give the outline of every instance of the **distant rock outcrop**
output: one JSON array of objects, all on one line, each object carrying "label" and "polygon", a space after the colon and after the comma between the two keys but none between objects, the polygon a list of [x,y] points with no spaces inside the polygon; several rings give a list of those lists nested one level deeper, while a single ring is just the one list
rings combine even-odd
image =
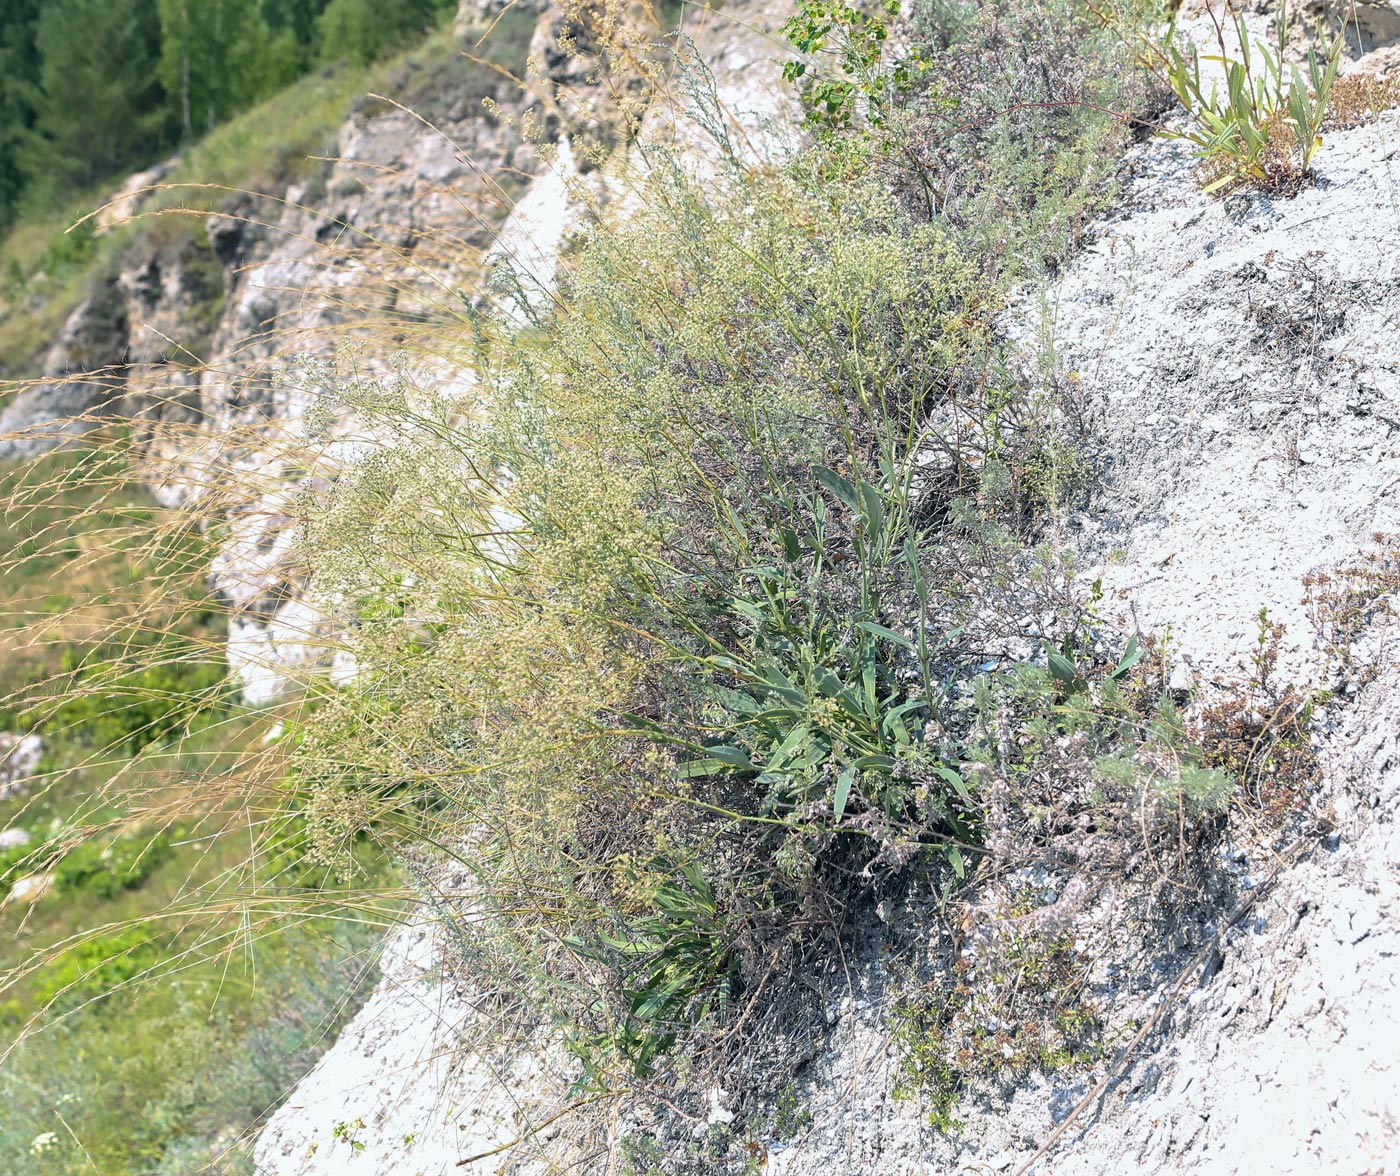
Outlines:
[{"label": "distant rock outcrop", "polygon": [[17,734],[0,732],[0,799],[16,795],[21,795],[28,789],[30,782],[37,771],[43,750],[42,739],[36,734]]}]

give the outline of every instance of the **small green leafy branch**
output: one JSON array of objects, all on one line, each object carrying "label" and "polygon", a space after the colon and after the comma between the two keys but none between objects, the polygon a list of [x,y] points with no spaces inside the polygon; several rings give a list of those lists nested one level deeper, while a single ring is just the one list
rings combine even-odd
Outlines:
[{"label": "small green leafy branch", "polygon": [[834,72],[811,70],[808,62],[796,58],[784,64],[783,79],[800,85],[806,110],[804,127],[829,132],[849,128],[861,117],[872,128],[886,123],[896,96],[908,93],[928,65],[916,48],[887,61],[887,45],[892,21],[900,14],[900,0],[884,0],[871,11],[827,0],[804,0],[783,26],[783,34],[799,53],[818,58],[835,58]]}]

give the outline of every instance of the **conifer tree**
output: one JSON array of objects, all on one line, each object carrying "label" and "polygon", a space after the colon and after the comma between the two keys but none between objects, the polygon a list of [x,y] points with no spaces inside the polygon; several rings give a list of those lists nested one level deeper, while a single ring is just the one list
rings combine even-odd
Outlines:
[{"label": "conifer tree", "polygon": [[32,130],[35,116],[34,105],[39,77],[39,61],[34,42],[35,25],[39,8],[38,0],[0,0],[0,229],[11,222],[18,213],[27,177],[25,173],[25,143]]},{"label": "conifer tree", "polygon": [[168,144],[167,123],[157,68],[160,40],[155,0],[44,0],[35,28],[34,43],[39,59],[35,125],[38,134],[27,153],[29,182],[61,187],[64,181],[87,184],[149,159]]},{"label": "conifer tree", "polygon": [[255,102],[273,94],[320,61],[367,63],[433,26],[453,4],[447,0],[0,0],[0,230],[15,220],[25,205],[63,198],[74,189],[144,165],[180,142],[191,142]]}]

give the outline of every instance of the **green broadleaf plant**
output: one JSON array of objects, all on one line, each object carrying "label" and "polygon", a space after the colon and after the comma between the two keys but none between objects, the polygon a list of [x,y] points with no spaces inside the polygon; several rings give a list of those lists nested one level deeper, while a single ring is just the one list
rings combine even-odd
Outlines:
[{"label": "green broadleaf plant", "polygon": [[[1286,5],[1279,15],[1274,49],[1252,37],[1242,15],[1232,11],[1224,0],[1223,17],[1209,1],[1206,10],[1214,24],[1218,54],[1203,54],[1196,45],[1180,48],[1175,13],[1161,42],[1146,40],[1145,65],[1168,85],[1192,121],[1184,131],[1166,130],[1161,133],[1191,142],[1213,176],[1203,189],[1210,194],[1249,185],[1270,188],[1294,188],[1308,173],[1321,140],[1320,133],[1345,42],[1339,32],[1324,58],[1309,49],[1306,78],[1298,67],[1284,65],[1289,22]],[[1224,93],[1219,80],[1205,81],[1201,64],[1210,62],[1224,70]],[[1227,46],[1227,22],[1239,41],[1239,56],[1233,55]],[[1293,142],[1279,143],[1280,132]]]}]

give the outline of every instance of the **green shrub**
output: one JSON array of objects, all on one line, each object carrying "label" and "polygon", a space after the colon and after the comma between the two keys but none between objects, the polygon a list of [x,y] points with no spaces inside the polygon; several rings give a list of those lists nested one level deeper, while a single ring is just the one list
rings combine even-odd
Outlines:
[{"label": "green shrub", "polygon": [[1122,34],[1154,16],[1135,0],[1100,8],[1112,26],[1079,0],[986,0],[977,4],[914,0],[905,36],[917,47],[921,64],[907,89],[894,95],[893,109],[875,143],[871,164],[903,197],[914,214],[943,222],[957,230],[962,247],[1000,284],[1035,281],[1064,261],[1094,216],[1107,209],[1114,197],[1121,151],[1157,101],[1149,91],[1150,76],[1135,67],[1136,50]]},{"label": "green shrub", "polygon": [[695,863],[677,869],[670,863],[655,859],[628,877],[629,884],[646,886],[631,912],[601,912],[615,930],[565,938],[565,945],[585,958],[597,961],[621,977],[621,995],[627,1006],[623,1018],[589,1039],[576,1036],[569,1044],[583,1066],[577,1086],[588,1087],[606,1075],[610,1064],[620,1059],[640,1077],[653,1075],[655,1059],[672,1049],[680,1028],[702,1022],[713,1012],[722,1011],[732,1000],[734,964],[728,930],[721,918],[712,889]]},{"label": "green shrub", "polygon": [[34,995],[35,1006],[45,1008],[55,1003],[59,1008],[70,1008],[104,999],[136,979],[147,976],[165,960],[166,952],[153,930],[147,926],[133,925],[116,932],[91,938],[64,952],[47,965]]},{"label": "green shrub", "polygon": [[[511,1017],[561,1026],[575,1053],[578,1088],[609,1089],[720,1070],[769,1049],[784,1015],[811,1024],[811,961],[834,958],[852,915],[911,885],[949,900],[980,856],[1001,864],[1043,851],[1065,808],[1123,838],[1140,808],[1208,823],[1229,780],[1198,763],[1174,713],[1125,700],[1133,663],[1092,654],[1055,553],[1028,548],[1046,512],[1060,508],[1075,459],[1057,383],[1035,391],[990,339],[1001,288],[1062,257],[1103,195],[1120,124],[1098,109],[1125,92],[1097,75],[1111,46],[1059,0],[1048,8],[941,9],[940,77],[884,59],[894,22],[809,4],[793,30],[815,51],[827,36],[853,53],[836,88],[809,94],[825,111],[818,143],[781,166],[754,163],[721,136],[712,173],[698,179],[666,152],[646,147],[637,190],[594,215],[548,294],[500,262],[493,283],[523,324],[508,332],[472,308],[482,401],[472,406],[424,395],[404,373],[318,372],[385,443],[298,499],[314,600],[344,624],[358,673],[343,687],[310,685],[316,708],[269,752],[278,769],[255,817],[259,883],[292,903],[320,901],[288,890],[352,873],[363,840],[438,848],[476,876],[471,915],[443,911],[463,960]],[[217,671],[184,646],[133,643],[132,656],[68,665],[77,693],[51,714],[50,732],[80,745],[138,751],[197,729],[223,707]],[[106,897],[141,881],[150,853],[76,847],[59,864],[59,887]],[[970,681],[990,644],[989,615],[1016,633],[1030,603],[1051,613],[1044,662]],[[89,972],[115,985],[137,977],[149,943],[139,938],[63,962],[59,974],[80,995]],[[181,1136],[194,1096],[173,1089],[150,1121],[152,1151]],[[1042,939],[1018,977],[1061,972],[1063,942]],[[721,1131],[691,1158],[700,1166],[735,1142]],[[337,408],[326,399],[307,419],[313,440]],[[1076,1053],[1062,1033],[1037,1054]]]},{"label": "green shrub", "polygon": [[95,239],[90,222],[84,222],[70,230],[56,234],[51,237],[38,257],[34,272],[42,273],[55,280],[61,280],[86,266],[95,254]]},{"label": "green shrub", "polygon": [[134,836],[116,839],[105,846],[95,842],[83,842],[67,852],[54,866],[54,885],[59,893],[83,892],[105,899],[113,898],[120,890],[138,888],[153,871],[171,855],[170,841],[163,833],[150,836]]},{"label": "green shrub", "polygon": [[[295,752],[296,802],[317,845],[366,830],[446,847],[476,874],[479,903],[454,934],[464,962],[513,1008],[560,1025],[578,1057],[577,1084],[597,1089],[734,1062],[742,1048],[723,1027],[810,999],[798,962],[832,948],[851,912],[914,880],[949,896],[978,856],[1044,852],[1042,760],[1062,737],[1093,747],[1054,779],[1104,793],[1105,824],[1131,839],[1130,805],[1158,793],[1163,816],[1177,804],[1208,822],[1228,781],[1195,763],[1185,736],[1121,701],[1132,666],[1087,653],[1068,566],[1026,544],[1048,511],[1060,509],[1078,469],[1058,383],[1037,394],[988,339],[1001,285],[1063,255],[1102,194],[1121,124],[1090,106],[1128,93],[1094,73],[1119,50],[1113,37],[1060,7],[988,11],[946,42],[948,88],[883,86],[783,167],[757,166],[721,135],[715,172],[700,184],[663,151],[647,150],[645,180],[578,242],[548,297],[502,262],[493,283],[523,324],[509,333],[475,320],[484,387],[480,414],[412,392],[393,372],[374,380],[321,375],[385,442],[302,506],[315,598],[336,603],[354,637],[356,682],[327,694]],[[1016,630],[1027,612],[1053,615],[1050,665],[969,684],[989,642],[989,615]],[[919,206],[903,181],[953,161],[970,179],[954,205]],[[1002,763],[979,698],[1023,724],[1027,759]],[[804,36],[832,36],[844,14],[807,9]],[[1035,80],[1026,110],[1001,118],[1023,76]],[[869,21],[845,31],[884,44]]]},{"label": "green shrub", "polygon": [[[951,975],[934,975],[921,981],[905,977],[890,1005],[888,1024],[899,1062],[894,1097],[916,1100],[926,1108],[931,1127],[952,1134],[962,1126],[953,1114],[960,1094],[976,1079],[991,1077],[1005,1081],[1036,1067],[1045,1071],[1092,1064],[1103,1055],[1101,1016],[1087,993],[1089,962],[1067,933],[1042,933],[1027,927],[1011,934],[992,953],[971,953],[955,965]],[[1040,900],[1029,892],[1011,905],[1005,916],[1010,923],[1032,915]]]},{"label": "green shrub", "polygon": [[495,413],[465,434],[450,405],[404,408],[393,382],[347,389],[354,406],[389,430],[392,442],[338,482],[307,517],[320,595],[356,603],[358,682],[327,700],[301,749],[306,779],[328,778],[309,824],[362,826],[394,787],[404,830],[451,842],[457,821],[485,820],[471,852],[490,918],[472,935],[502,981],[523,985],[572,1026],[589,1075],[651,1071],[673,1042],[753,998],[766,962],[805,926],[797,910],[837,910],[862,867],[889,874],[961,837],[959,777],[924,741],[934,711],[936,637],[887,624],[920,591],[921,537],[909,514],[920,421],[983,336],[978,284],[942,230],[915,222],[861,177],[833,187],[810,159],[787,171],[754,171],[735,160],[702,189],[660,153],[630,218],[592,236],[569,266],[562,300],[546,320],[510,273],[497,277],[532,320],[492,353]]},{"label": "green shrub", "polygon": [[46,729],[52,734],[80,745],[134,756],[146,746],[196,731],[215,720],[226,709],[229,692],[223,665],[217,661],[183,661],[179,652],[154,659],[142,668],[128,669],[132,661],[141,661],[141,654],[128,659],[125,665],[117,662],[86,661],[79,664],[77,652],[70,653],[64,666],[75,674],[72,695],[48,716]]},{"label": "green shrub", "polygon": [[[1218,817],[1227,809],[1237,781],[1227,771],[1204,764],[1204,749],[1188,731],[1175,703],[1163,690],[1141,687],[1131,675],[1140,655],[1134,638],[1119,665],[1091,670],[1075,660],[1082,633],[1067,637],[1062,648],[1047,647],[1047,666],[1025,665],[975,679],[969,700],[976,719],[967,754],[998,780],[999,798],[990,823],[999,826],[1005,849],[1015,844],[1029,850],[1039,842],[1011,829],[1016,820],[1073,824],[1079,811],[1090,813],[1096,828],[1119,830],[1113,853],[1138,844],[1135,827],[1150,846],[1161,837],[1174,843],[1183,829]],[[1016,737],[1007,743],[1008,723]]]},{"label": "green shrub", "polygon": [[[935,662],[945,641],[929,639],[929,588],[904,508],[908,497],[818,466],[813,480],[847,516],[846,529],[839,526],[820,495],[791,488],[794,527],[783,525],[759,555],[749,537],[725,562],[743,570],[736,592],[690,624],[705,640],[686,675],[705,704],[706,742],[677,769],[684,779],[724,775],[752,780],[759,816],[780,818],[795,825],[775,859],[791,874],[801,875],[811,852],[802,843],[846,827],[869,839],[873,853],[900,855],[909,830],[922,828],[966,842],[972,835],[959,811],[972,800],[963,778],[925,740],[925,729],[938,718],[942,692],[935,688]],[[910,636],[883,624],[913,602]],[[949,843],[947,853],[959,876],[964,864],[956,843]],[[648,723],[653,739],[665,737]],[[817,816],[816,830],[803,830]]]}]

